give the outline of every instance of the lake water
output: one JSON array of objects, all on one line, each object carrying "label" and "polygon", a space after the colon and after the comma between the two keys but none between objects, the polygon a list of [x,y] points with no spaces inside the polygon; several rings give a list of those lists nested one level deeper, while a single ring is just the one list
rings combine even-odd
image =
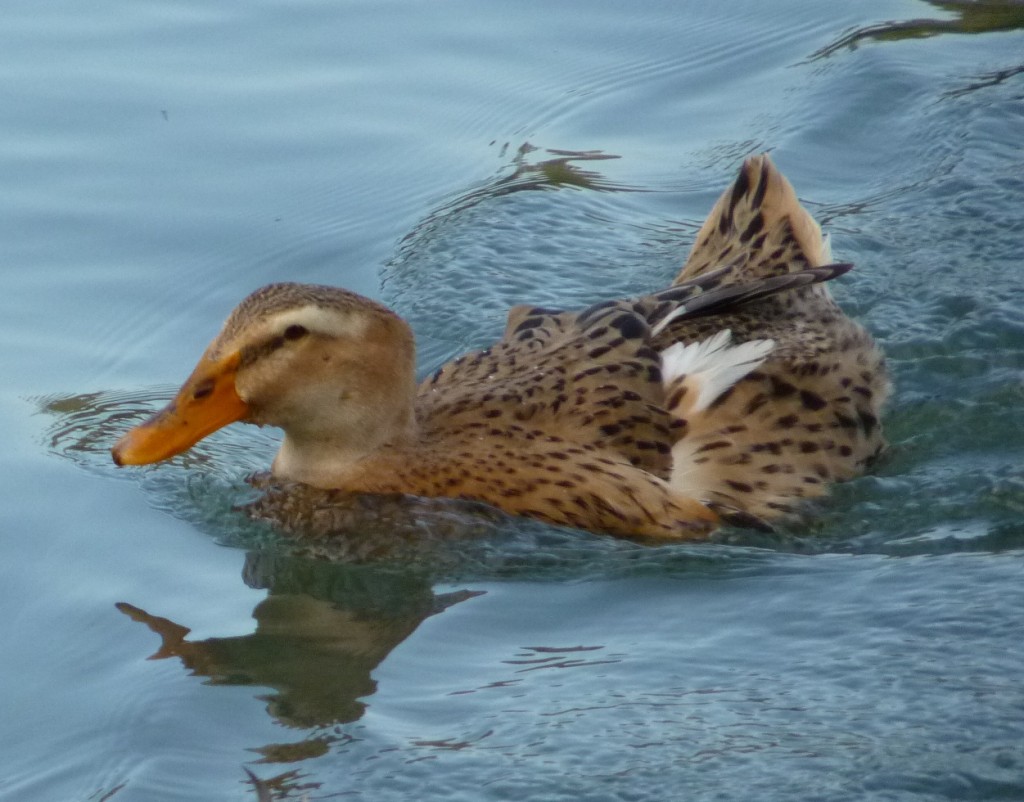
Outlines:
[{"label": "lake water", "polygon": [[[329,2],[7,1],[0,30],[0,302],[2,438],[0,800],[75,802],[181,800],[875,800],[1024,799],[1024,4],[1007,2],[721,2]],[[251,496],[244,478],[270,461],[275,435],[235,426],[166,466],[118,471],[106,453],[116,434],[167,398],[238,299],[272,279],[340,284],[389,303],[415,325],[423,370],[500,332],[506,307],[524,302],[566,306],[660,286],[674,275],[700,222],[745,155],[767,149],[832,236],[837,258],[857,263],[834,292],[886,347],[897,386],[886,420],[892,448],[871,475],[839,488],[806,523],[773,536],[726,530],[710,543],[655,548],[427,504],[380,512],[366,532],[397,544],[387,555],[359,553],[360,535],[320,560],[233,509]]]}]

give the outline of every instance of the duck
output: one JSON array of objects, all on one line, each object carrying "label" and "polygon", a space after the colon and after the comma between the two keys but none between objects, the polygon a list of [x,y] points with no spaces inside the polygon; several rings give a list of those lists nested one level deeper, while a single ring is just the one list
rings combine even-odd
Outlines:
[{"label": "duck", "polygon": [[400,495],[477,501],[511,515],[622,537],[667,540],[702,540],[724,524],[765,528],[799,517],[808,499],[825,495],[832,484],[859,476],[886,447],[879,417],[891,388],[883,353],[865,328],[840,309],[826,284],[852,268],[833,261],[828,241],[768,154],[748,157],[701,227],[682,269],[669,286],[630,298],[609,300],[575,311],[519,305],[509,311],[504,334],[496,344],[455,358],[418,383],[415,340],[410,326],[390,308],[346,289],[292,282],[270,284],[254,291],[234,309],[174,398],[152,417],[125,433],[111,449],[118,466],[144,465],[169,459],[234,421],[279,427],[284,435],[271,467],[271,481],[347,494]]}]

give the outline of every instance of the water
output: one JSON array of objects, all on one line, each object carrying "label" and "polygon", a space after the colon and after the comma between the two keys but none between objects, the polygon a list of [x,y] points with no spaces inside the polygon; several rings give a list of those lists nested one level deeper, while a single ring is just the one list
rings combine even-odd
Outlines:
[{"label": "water", "polygon": [[[1021,277],[1024,187],[1024,7],[1010,2],[716,3],[279,3],[11,3],[0,31],[0,227],[3,484],[0,800],[252,800],[256,799],[633,800],[673,799],[912,800],[1024,798],[1024,468],[1024,284]],[[235,303],[258,284],[283,279],[340,284],[388,302],[415,324],[423,370],[500,332],[506,307],[523,301],[565,306],[656,286],[673,276],[701,220],[744,156],[767,148],[832,235],[837,256],[859,266],[834,289],[841,302],[876,333],[889,355],[897,389],[886,420],[892,448],[873,474],[839,488],[808,522],[774,535],[725,531],[713,543],[651,548],[443,505],[369,506],[351,540],[324,549],[298,548],[233,508],[255,497],[244,479],[273,455],[273,432],[227,430],[169,466],[117,471],[105,451],[117,433],[165,400]]]}]

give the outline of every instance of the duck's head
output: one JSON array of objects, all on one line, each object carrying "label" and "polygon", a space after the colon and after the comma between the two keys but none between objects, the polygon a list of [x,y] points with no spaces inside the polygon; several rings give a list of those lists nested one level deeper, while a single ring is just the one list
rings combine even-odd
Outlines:
[{"label": "duck's head", "polygon": [[141,465],[163,460],[182,452],[213,432],[236,420],[282,427],[286,437],[274,464],[274,473],[284,478],[316,484],[329,483],[329,476],[386,443],[395,443],[411,436],[414,426],[415,352],[412,334],[407,324],[384,306],[345,290],[313,285],[286,283],[266,286],[246,298],[231,314],[173,400],[152,418],[126,433],[111,451],[118,465]]}]

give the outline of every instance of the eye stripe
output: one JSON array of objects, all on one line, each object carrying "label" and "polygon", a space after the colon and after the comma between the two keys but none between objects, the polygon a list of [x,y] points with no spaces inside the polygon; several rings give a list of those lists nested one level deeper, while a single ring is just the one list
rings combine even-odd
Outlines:
[{"label": "eye stripe", "polygon": [[212,378],[206,378],[196,388],[193,393],[193,398],[196,400],[200,400],[211,395],[213,391],[215,383]]}]

